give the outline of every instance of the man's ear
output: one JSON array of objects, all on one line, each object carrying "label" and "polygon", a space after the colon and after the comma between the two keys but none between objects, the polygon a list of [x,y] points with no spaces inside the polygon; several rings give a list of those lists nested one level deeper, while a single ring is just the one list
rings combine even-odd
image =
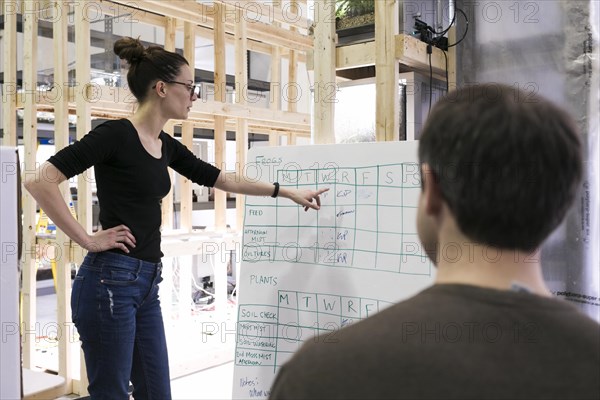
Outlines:
[{"label": "man's ear", "polygon": [[439,214],[442,209],[443,200],[437,176],[431,168],[428,163],[423,163],[421,166],[421,175],[422,179],[424,208],[426,214],[434,216]]}]

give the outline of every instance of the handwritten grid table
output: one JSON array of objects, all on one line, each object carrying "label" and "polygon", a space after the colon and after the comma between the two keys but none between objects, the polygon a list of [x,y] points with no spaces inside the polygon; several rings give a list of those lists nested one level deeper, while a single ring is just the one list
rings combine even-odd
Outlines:
[{"label": "handwritten grid table", "polygon": [[238,320],[235,364],[239,366],[252,366],[273,367],[274,371],[286,362],[305,340],[316,340],[334,343],[339,329],[371,315],[392,304],[391,303],[375,299],[327,294],[279,290],[276,305],[245,304],[240,306]]},{"label": "handwritten grid table", "polygon": [[427,258],[418,238],[415,217],[421,185],[418,165],[414,163],[393,164],[346,168],[337,167],[306,169],[283,169],[276,172],[280,186],[315,189],[327,187],[331,190],[323,195],[321,209],[317,212],[311,210],[307,212],[287,199],[276,199],[253,197],[247,199],[242,260],[248,262],[282,262],[393,272],[403,274],[431,275],[431,263]]}]

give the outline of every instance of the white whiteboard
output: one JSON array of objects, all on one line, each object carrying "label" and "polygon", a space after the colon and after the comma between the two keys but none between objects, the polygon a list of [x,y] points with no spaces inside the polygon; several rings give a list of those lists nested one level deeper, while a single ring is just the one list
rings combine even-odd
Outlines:
[{"label": "white whiteboard", "polygon": [[18,251],[19,247],[18,230],[18,184],[19,166],[16,147],[0,147],[1,173],[0,219],[2,222],[0,226],[0,232],[2,252],[2,260],[0,264],[0,319],[2,326],[2,340],[0,344],[0,399],[19,399],[21,392],[21,365],[19,319],[19,266]]},{"label": "white whiteboard", "polygon": [[334,340],[337,329],[367,317],[395,302],[412,296],[432,283],[435,271],[419,242],[416,227],[416,211],[421,188],[417,156],[417,142],[386,142],[337,145],[325,145],[254,148],[249,153],[245,176],[269,182],[278,181],[282,187],[331,188],[322,197],[321,211],[306,211],[286,198],[247,197],[246,201],[238,298],[239,302],[233,389],[233,399],[266,398],[278,370],[306,340],[317,335]]}]

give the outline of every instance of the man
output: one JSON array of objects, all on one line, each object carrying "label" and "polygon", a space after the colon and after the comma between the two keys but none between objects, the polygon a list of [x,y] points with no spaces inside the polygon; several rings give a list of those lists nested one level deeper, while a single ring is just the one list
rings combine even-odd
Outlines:
[{"label": "man", "polygon": [[544,283],[540,264],[539,249],[544,240],[561,222],[577,191],[582,171],[580,144],[575,126],[565,112],[546,100],[504,85],[476,85],[455,91],[437,103],[423,130],[419,148],[422,182],[417,221],[419,235],[425,250],[438,268],[435,284],[417,295],[336,333],[336,343],[309,340],[280,371],[271,392],[272,399],[460,398],[539,399],[562,398],[600,398],[600,325],[582,314],[571,304],[553,297]]}]

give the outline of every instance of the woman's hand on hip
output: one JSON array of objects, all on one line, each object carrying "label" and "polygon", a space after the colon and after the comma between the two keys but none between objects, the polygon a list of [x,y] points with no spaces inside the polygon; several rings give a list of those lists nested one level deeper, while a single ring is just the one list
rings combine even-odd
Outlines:
[{"label": "woman's hand on hip", "polygon": [[126,225],[121,225],[105,230],[101,230],[90,236],[88,241],[83,248],[91,252],[97,252],[104,251],[116,248],[128,253],[130,252],[129,247],[134,248],[136,241],[130,229]]}]

